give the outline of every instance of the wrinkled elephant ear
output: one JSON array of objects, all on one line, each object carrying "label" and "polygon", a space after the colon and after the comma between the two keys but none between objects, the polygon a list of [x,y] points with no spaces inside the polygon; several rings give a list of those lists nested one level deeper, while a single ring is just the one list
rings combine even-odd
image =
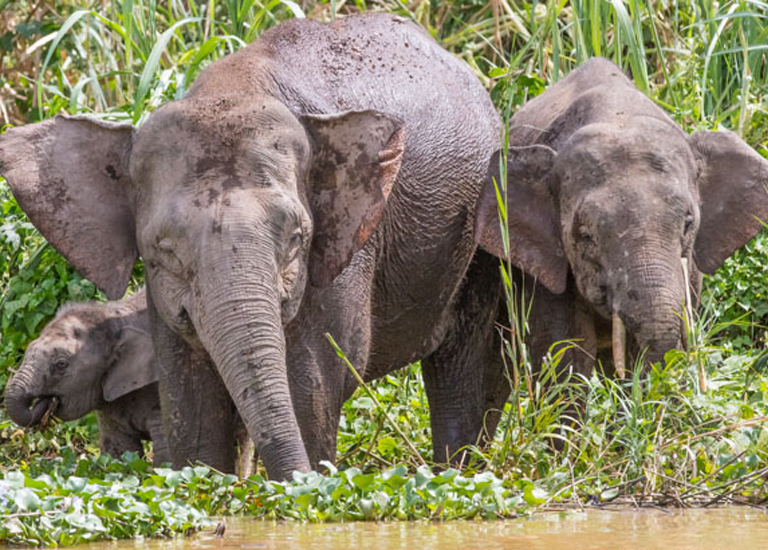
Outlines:
[{"label": "wrinkled elephant ear", "polygon": [[143,330],[132,327],[124,327],[121,331],[114,352],[111,364],[102,382],[104,400],[111,402],[131,392],[135,391],[158,381],[156,357],[151,335]]},{"label": "wrinkled elephant ear", "polygon": [[699,163],[698,185],[700,201],[700,223],[694,247],[694,259],[699,269],[706,273],[712,273],[737,249],[754,237],[763,227],[761,221],[768,222],[768,162],[731,131],[700,131],[692,134],[688,140]]},{"label": "wrinkled elephant ear", "polygon": [[128,167],[133,131],[133,126],[108,123],[85,117],[58,116],[47,121],[9,130],[0,137],[0,172],[7,180],[20,206],[47,240],[72,263],[81,274],[92,281],[113,300],[123,295],[137,256],[134,222],[128,195],[130,185]]},{"label": "wrinkled elephant ear", "polygon": [[354,253],[361,248],[377,227],[399,172],[405,141],[404,131],[400,122],[375,111],[361,111],[330,115],[306,115],[302,120],[313,139],[313,156],[308,193],[314,228],[309,260],[309,273],[312,286],[324,287],[331,283],[349,263]]},{"label": "wrinkled elephant ear", "polygon": [[[556,152],[543,144],[525,147],[510,147],[507,153],[507,193],[504,201],[509,239],[509,260],[517,267],[533,276],[553,293],[559,294],[565,291],[568,266],[562,245],[559,215],[555,199],[547,183],[556,158]],[[491,157],[488,173],[477,207],[475,226],[475,237],[477,244],[490,253],[501,258],[505,257],[500,214],[499,199],[502,195],[502,183],[500,175],[500,151]]]}]

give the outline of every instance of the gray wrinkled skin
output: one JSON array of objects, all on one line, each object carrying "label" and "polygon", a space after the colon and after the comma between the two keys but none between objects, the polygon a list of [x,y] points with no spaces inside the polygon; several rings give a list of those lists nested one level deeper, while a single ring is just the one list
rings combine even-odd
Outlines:
[{"label": "gray wrinkled skin", "polygon": [[21,205],[40,230],[75,266],[114,297],[122,293],[137,252],[146,265],[150,316],[160,365],[160,391],[163,414],[175,465],[198,459],[224,470],[232,470],[230,402],[234,401],[272,478],[284,478],[333,458],[341,405],[356,386],[323,335],[330,332],[365,379],[377,378],[418,358],[425,358],[424,374],[431,406],[436,457],[443,459],[463,444],[474,443],[482,425],[482,370],[496,305],[481,286],[497,285],[497,267],[489,256],[480,256],[466,285],[462,284],[474,251],[474,211],[491,153],[499,147],[500,122],[487,93],[467,67],[442,49],[418,27],[397,17],[379,14],[342,18],[328,25],[306,20],[288,21],[263,34],[255,43],[203,70],[186,98],[157,110],[140,130],[74,118],[57,120],[8,132],[0,141],[1,168]]},{"label": "gray wrinkled skin", "polygon": [[35,341],[30,343],[21,366],[5,388],[5,403],[10,416],[15,422],[26,426],[36,424],[42,415],[30,415],[29,406],[33,399],[44,401],[57,396],[60,402],[55,415],[65,421],[77,419],[96,409],[100,431],[100,449],[117,458],[127,451],[142,453],[142,440],[153,441],[155,464],[171,461],[162,424],[154,360],[144,293],[142,292],[124,301],[102,304],[94,303],[72,304],[63,307]]},{"label": "gray wrinkled skin", "polygon": [[[634,358],[644,351],[646,361],[660,361],[667,350],[684,345],[681,315],[686,288],[681,259],[688,260],[689,284],[694,308],[701,282],[700,270],[711,274],[733,251],[755,235],[762,226],[754,217],[767,218],[768,163],[734,134],[728,131],[684,133],[668,116],[630,82],[615,65],[603,59],[592,59],[523,107],[510,121],[510,145],[507,161],[511,262],[539,282],[527,281],[528,300],[534,290],[530,323],[533,358],[538,362],[555,342],[575,339],[580,351],[572,350],[562,364],[573,363],[577,371],[587,374],[597,358],[606,366],[611,364],[611,316],[615,313],[624,321]],[[499,256],[503,255],[493,183],[489,180],[479,204],[476,238],[482,247]],[[498,174],[498,155],[491,161],[491,175]]]}]

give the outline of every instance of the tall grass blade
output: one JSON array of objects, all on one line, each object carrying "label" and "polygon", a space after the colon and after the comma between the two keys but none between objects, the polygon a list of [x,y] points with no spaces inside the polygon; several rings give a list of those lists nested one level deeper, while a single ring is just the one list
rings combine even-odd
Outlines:
[{"label": "tall grass blade", "polygon": [[91,12],[88,10],[78,10],[71,15],[64,23],[55,36],[53,40],[39,72],[39,78],[37,84],[37,92],[38,114],[39,118],[43,119],[43,109],[42,92],[43,88],[41,80],[44,76],[47,68],[53,56],[57,49],[59,43],[75,24],[83,17]]},{"label": "tall grass blade", "polygon": [[173,24],[170,28],[164,31],[153,47],[141,76],[134,100],[134,105],[135,111],[133,119],[134,123],[138,122],[142,115],[145,107],[145,99],[151,83],[159,66],[160,59],[168,43],[171,39],[178,28],[191,23],[199,22],[202,19],[193,17],[191,18],[186,18]]}]

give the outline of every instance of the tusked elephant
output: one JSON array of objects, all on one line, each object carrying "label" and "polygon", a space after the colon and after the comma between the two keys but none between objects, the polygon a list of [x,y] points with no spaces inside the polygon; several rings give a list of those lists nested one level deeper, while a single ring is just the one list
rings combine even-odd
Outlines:
[{"label": "tusked elephant", "polygon": [[342,18],[327,24],[306,20],[289,20],[266,32],[251,45],[216,62],[202,72],[186,97],[158,109],[140,129],[78,117],[63,117],[9,131],[0,140],[1,170],[25,212],[48,240],[84,274],[113,298],[122,295],[138,254],[144,259],[153,336],[159,359],[161,405],[174,464],[197,459],[226,471],[233,464],[229,403],[234,400],[271,478],[284,478],[334,457],[341,405],[357,385],[323,335],[330,332],[365,379],[375,378],[423,357],[437,459],[476,439],[482,423],[481,358],[490,344],[495,304],[480,291],[499,274],[489,255],[473,264],[475,211],[491,155],[500,145],[500,120],[485,89],[466,65],[439,47],[427,33],[401,17],[377,14]]},{"label": "tusked elephant", "polygon": [[[564,358],[577,372],[588,373],[597,358],[622,374],[625,359],[623,345],[625,337],[635,360],[643,354],[645,363],[660,361],[668,350],[684,345],[683,306],[688,284],[691,302],[696,302],[702,272],[711,273],[761,229],[760,219],[768,219],[768,162],[730,131],[699,131],[687,136],[659,107],[634,86],[618,67],[603,58],[592,59],[528,103],[511,118],[507,156],[507,208],[510,237],[509,261],[531,278],[526,289],[534,289],[530,316],[531,354],[538,363],[553,343],[576,339],[577,345]],[[494,180],[499,180],[499,154],[492,159],[487,183],[477,207],[476,237],[481,248],[504,258]],[[686,283],[682,259],[686,259],[688,278]]]},{"label": "tusked elephant", "polygon": [[[99,442],[101,451],[118,458],[126,451],[143,452],[142,441],[153,441],[153,461],[155,465],[171,461],[161,417],[156,356],[151,337],[144,289],[120,302],[71,303],[60,308],[55,318],[44,328],[39,337],[29,344],[23,362],[5,387],[5,405],[10,418],[19,425],[27,427],[37,425],[49,409],[64,421],[76,420],[95,409],[99,426]],[[236,436],[239,451],[237,473],[246,478],[254,470],[253,444],[239,421]]]}]

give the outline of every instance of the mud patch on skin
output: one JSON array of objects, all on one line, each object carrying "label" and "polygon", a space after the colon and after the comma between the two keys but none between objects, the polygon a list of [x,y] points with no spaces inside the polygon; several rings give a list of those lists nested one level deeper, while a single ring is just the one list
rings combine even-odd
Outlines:
[{"label": "mud patch on skin", "polygon": [[66,189],[65,182],[59,177],[53,176],[49,176],[50,185],[41,186],[41,191],[44,197],[44,202],[51,205],[52,209],[55,211],[63,211],[67,209],[71,201]]},{"label": "mud patch on skin", "polygon": [[240,188],[244,187],[243,182],[239,179],[233,176],[229,176],[222,183],[222,187],[224,190],[228,190]]},{"label": "mud patch on skin", "polygon": [[113,165],[109,164],[105,167],[105,170],[110,179],[114,180],[118,180],[120,177],[117,172]]}]

